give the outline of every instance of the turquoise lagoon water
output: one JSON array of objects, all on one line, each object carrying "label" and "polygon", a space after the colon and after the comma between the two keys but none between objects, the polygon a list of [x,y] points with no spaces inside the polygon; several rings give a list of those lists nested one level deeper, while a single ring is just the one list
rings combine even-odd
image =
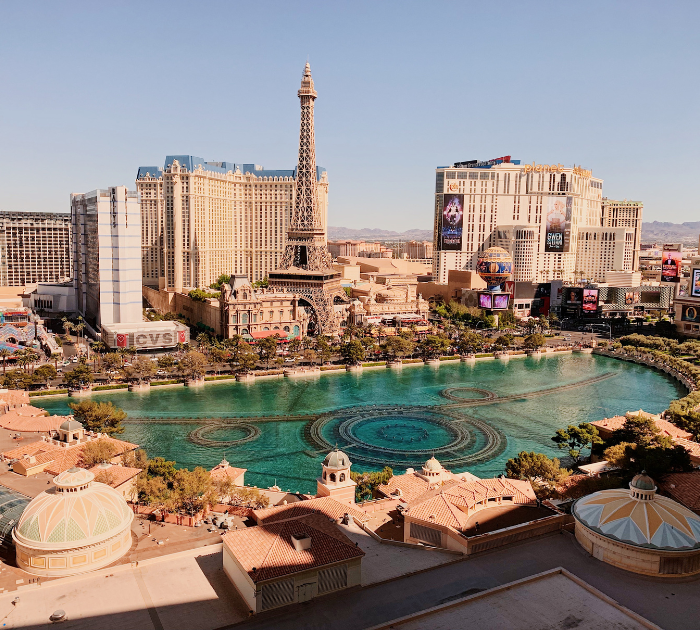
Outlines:
[{"label": "turquoise lagoon water", "polygon": [[[144,447],[150,456],[161,456],[188,467],[216,465],[224,455],[234,465],[248,469],[245,482],[266,487],[275,483],[286,490],[313,492],[325,449],[336,443],[350,454],[354,470],[378,470],[386,463],[401,471],[408,466],[418,466],[433,453],[453,471],[468,470],[483,478],[503,472],[506,460],[524,449],[545,452],[551,456],[562,455],[550,439],[557,428],[641,408],[656,413],[666,409],[670,400],[686,394],[683,388],[667,376],[642,366],[593,355],[577,354],[552,357],[486,361],[476,363],[444,362],[439,368],[424,366],[325,375],[308,379],[269,379],[250,384],[231,382],[213,383],[201,388],[156,388],[145,394],[123,392],[95,395],[94,400],[111,401],[126,411],[130,417],[123,437]],[[53,413],[68,413],[67,398],[53,398],[36,402]],[[489,394],[472,390],[485,390],[498,397],[476,406],[472,402]],[[451,398],[440,394],[450,387]],[[197,439],[189,435],[201,428]]]}]

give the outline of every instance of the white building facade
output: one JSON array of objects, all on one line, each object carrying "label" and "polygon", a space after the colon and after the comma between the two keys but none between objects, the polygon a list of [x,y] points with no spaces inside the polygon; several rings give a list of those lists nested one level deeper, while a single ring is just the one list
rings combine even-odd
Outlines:
[{"label": "white building facade", "polygon": [[[244,274],[253,281],[263,280],[270,272],[278,267],[284,252],[295,192],[295,170],[266,170],[260,165],[225,162],[207,162],[193,155],[166,156],[164,168],[152,166],[138,168],[136,186],[140,197],[142,217],[141,242],[143,283],[153,288],[179,290],[209,286],[222,275]],[[325,232],[327,219],[328,181],[325,169],[317,167],[317,195]]]},{"label": "white building facade", "polygon": [[588,227],[579,229],[575,276],[577,280],[586,280],[590,282],[605,282],[608,272],[621,272],[632,273],[633,269],[635,230],[624,228]]},{"label": "white building facade", "polygon": [[639,266],[640,254],[643,211],[643,203],[639,201],[624,200],[620,201],[612,200],[604,197],[602,201],[602,211],[603,215],[602,222],[603,227],[609,227],[613,228],[624,227],[632,230],[634,246],[632,265],[632,271],[639,271]]},{"label": "white building facade", "polygon": [[122,186],[96,190],[87,193],[71,195],[71,216],[73,236],[73,278],[76,294],[76,308],[91,326],[99,328],[104,324],[134,323],[142,321],[141,262],[141,216],[137,193]]},{"label": "white building facade", "polygon": [[[553,279],[574,280],[580,228],[601,227],[602,180],[593,176],[591,171],[577,166],[566,167],[561,164],[523,164],[507,156],[486,162],[470,161],[436,169],[433,276],[437,282],[446,283],[449,270],[474,270],[480,252],[497,245],[506,248],[513,254],[516,280],[541,282]],[[510,228],[502,233],[499,239],[498,226]]]}]

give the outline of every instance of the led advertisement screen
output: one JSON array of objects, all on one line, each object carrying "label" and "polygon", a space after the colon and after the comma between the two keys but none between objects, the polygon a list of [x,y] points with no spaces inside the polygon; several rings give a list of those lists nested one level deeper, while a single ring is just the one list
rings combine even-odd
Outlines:
[{"label": "led advertisement screen", "polygon": [[508,309],[509,298],[509,294],[505,293],[499,294],[493,294],[493,310],[504,310]]},{"label": "led advertisement screen", "polygon": [[564,300],[567,305],[578,305],[582,304],[583,298],[583,290],[580,288],[564,288]]},{"label": "led advertisement screen", "polygon": [[662,259],[661,280],[663,282],[671,282],[676,283],[680,281],[682,261],[682,256],[681,252],[671,251],[664,251]]},{"label": "led advertisement screen", "polygon": [[598,289],[583,289],[582,306],[582,310],[585,312],[594,312],[597,310],[598,302]]},{"label": "led advertisement screen", "polygon": [[442,251],[458,251],[462,249],[462,241],[464,214],[464,194],[445,194],[443,197],[443,209],[441,219],[441,226],[439,244]]},{"label": "led advertisement screen", "polygon": [[573,197],[549,197],[547,205],[545,227],[545,252],[549,252],[560,253],[569,251],[569,246],[571,226],[572,204]]},{"label": "led advertisement screen", "polygon": [[700,297],[700,269],[694,269],[692,273],[692,283],[690,288],[692,297]]},{"label": "led advertisement screen", "polygon": [[681,320],[691,322],[700,323],[700,306],[687,305],[683,305],[682,308]]},{"label": "led advertisement screen", "polygon": [[491,293],[479,293],[479,307],[486,309],[492,309],[492,297],[493,297]]},{"label": "led advertisement screen", "polygon": [[641,297],[639,293],[635,292],[625,292],[625,305],[632,305],[641,302]]}]

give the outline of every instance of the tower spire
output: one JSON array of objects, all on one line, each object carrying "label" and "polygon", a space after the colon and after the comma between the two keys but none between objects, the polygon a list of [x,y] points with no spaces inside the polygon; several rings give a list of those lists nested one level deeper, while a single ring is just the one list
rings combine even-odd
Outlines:
[{"label": "tower spire", "polygon": [[331,257],[326,247],[326,235],[317,200],[317,173],[315,151],[314,112],[314,102],[317,97],[311,73],[310,65],[307,60],[298,93],[300,101],[301,113],[298,162],[296,176],[296,191],[286,248],[280,268],[287,269],[293,266],[308,270],[317,270],[331,268]]}]

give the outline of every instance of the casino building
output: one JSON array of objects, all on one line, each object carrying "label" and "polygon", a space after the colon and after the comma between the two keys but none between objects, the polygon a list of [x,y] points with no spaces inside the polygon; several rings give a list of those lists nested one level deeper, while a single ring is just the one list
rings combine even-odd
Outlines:
[{"label": "casino building", "polygon": [[[474,270],[480,253],[495,245],[510,251],[514,264],[513,281],[542,282],[551,280],[574,281],[581,278],[603,282],[605,271],[633,271],[639,248],[635,227],[603,215],[602,179],[593,176],[591,171],[577,166],[568,167],[561,164],[525,164],[506,156],[494,160],[461,162],[436,169],[433,263],[433,279],[446,284],[449,270]],[[641,204],[634,219],[641,222]]]}]

